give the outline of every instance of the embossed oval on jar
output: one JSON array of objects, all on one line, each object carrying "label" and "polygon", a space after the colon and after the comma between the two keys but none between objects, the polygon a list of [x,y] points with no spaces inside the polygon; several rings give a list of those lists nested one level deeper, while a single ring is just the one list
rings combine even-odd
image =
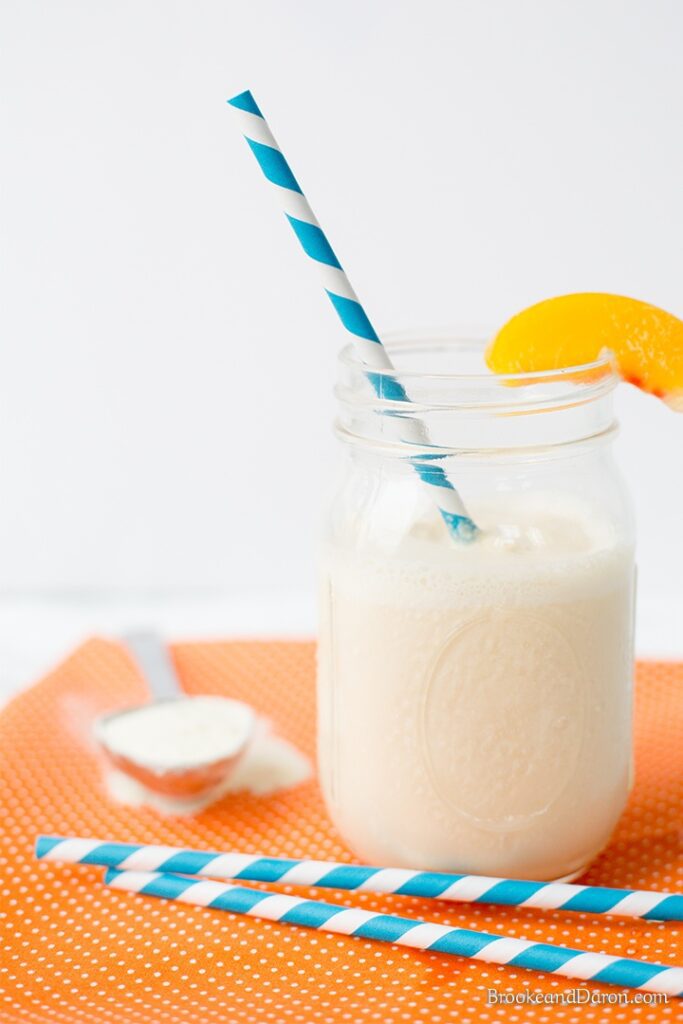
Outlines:
[{"label": "embossed oval on jar", "polygon": [[444,804],[481,826],[496,830],[514,829],[548,810],[572,780],[581,750],[584,729],[586,682],[582,668],[568,640],[555,626],[530,614],[512,611],[490,614],[473,620],[452,635],[436,657],[426,681],[421,718],[422,755],[434,789]]}]

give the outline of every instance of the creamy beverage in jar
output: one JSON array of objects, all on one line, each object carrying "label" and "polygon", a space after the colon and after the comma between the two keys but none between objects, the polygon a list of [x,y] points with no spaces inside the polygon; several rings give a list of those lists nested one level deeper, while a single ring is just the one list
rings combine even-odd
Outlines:
[{"label": "creamy beverage in jar", "polygon": [[319,744],[322,787],[334,821],[359,858],[376,864],[544,879],[568,876],[583,868],[606,843],[624,805],[630,783],[631,674],[633,602],[633,555],[631,542],[586,503],[537,494],[530,498],[506,496],[505,506],[477,509],[483,535],[476,543],[455,546],[436,514],[413,523],[392,551],[358,552],[352,523],[323,554],[321,635],[319,657]]},{"label": "creamy beverage in jar", "polygon": [[[352,348],[339,358],[337,434],[343,443],[342,469],[331,501],[321,554],[318,672],[318,748],[321,785],[333,823],[358,859],[378,865],[544,880],[568,878],[581,872],[606,844],[625,805],[631,782],[634,568],[634,532],[630,500],[611,451],[616,429],[611,395],[618,379],[608,354],[590,364],[516,375],[492,374],[484,364],[481,344],[442,336],[399,340],[390,347],[395,369],[374,373],[370,388],[365,368]],[[442,512],[456,490],[474,527],[463,537]]]}]

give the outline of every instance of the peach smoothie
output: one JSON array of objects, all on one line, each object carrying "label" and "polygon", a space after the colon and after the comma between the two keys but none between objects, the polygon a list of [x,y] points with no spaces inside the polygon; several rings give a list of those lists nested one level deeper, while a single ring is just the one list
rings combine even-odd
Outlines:
[{"label": "peach smoothie", "polygon": [[[358,857],[370,863],[545,880],[575,875],[604,847],[626,802],[631,776],[631,693],[634,572],[632,544],[586,506],[537,495],[505,508],[505,519],[516,526],[502,534],[491,525],[476,544],[455,546],[434,519],[413,524],[389,558],[358,550],[353,536],[340,540],[324,555],[319,663],[319,753],[322,787],[333,820]],[[495,506],[476,509],[479,523],[495,524],[500,517]]]}]

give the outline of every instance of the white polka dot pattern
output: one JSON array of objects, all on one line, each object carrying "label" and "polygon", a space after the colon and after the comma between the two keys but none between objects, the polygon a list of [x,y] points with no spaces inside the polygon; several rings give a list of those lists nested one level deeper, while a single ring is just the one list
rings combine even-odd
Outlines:
[{"label": "white polka dot pattern", "polygon": [[[125,655],[115,645],[92,640],[40,684],[13,701],[0,716],[0,1022],[39,1024],[210,1024],[378,1022],[538,1022],[542,1024],[667,1021],[680,1019],[680,1005],[523,1006],[487,1005],[487,990],[509,995],[538,990],[557,995],[584,983],[427,953],[109,891],[101,886],[101,868],[36,864],[31,849],[36,833],[105,836],[120,840],[349,862],[352,857],[329,824],[314,782],[267,799],[232,796],[193,819],[163,819],[153,812],[110,804],[102,785],[98,757],[90,738],[91,721],[98,713],[134,702],[145,694]],[[636,784],[629,807],[611,844],[582,882],[638,889],[683,890],[683,861],[680,826],[683,801],[683,665],[656,664],[638,667]],[[328,898],[347,907],[398,914],[525,939],[580,947],[588,951],[646,959],[677,967],[683,962],[679,927],[675,925],[529,909],[463,905],[407,897],[333,891]],[[174,655],[187,691],[225,694],[253,702],[294,743],[313,754],[313,645],[304,644],[228,643],[178,646]],[[302,896],[317,893],[283,884],[273,889]],[[608,993],[615,989],[590,984],[590,991]]]}]

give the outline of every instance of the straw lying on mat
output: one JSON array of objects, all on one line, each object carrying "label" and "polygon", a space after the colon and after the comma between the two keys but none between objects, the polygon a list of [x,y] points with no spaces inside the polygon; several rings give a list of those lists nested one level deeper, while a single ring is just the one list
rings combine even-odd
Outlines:
[{"label": "straw lying on mat", "polygon": [[94,839],[40,836],[36,843],[36,856],[41,859],[150,871],[177,872],[220,879],[237,879],[427,897],[462,902],[475,902],[543,909],[557,909],[598,914],[604,913],[655,920],[683,921],[683,895],[559,883],[549,883],[391,868],[379,868],[319,861],[266,857],[250,854],[210,852],[164,846],[115,843]]},{"label": "straw lying on mat", "polygon": [[[408,403],[409,399],[402,384],[392,375],[382,372],[393,368],[390,358],[291,170],[251,92],[246,91],[227,101],[240,120],[243,133],[265,177],[278,188],[287,218],[305,253],[316,265],[322,277],[324,288],[344,328],[351,336],[361,360],[368,370],[366,375],[379,398],[398,403]],[[459,495],[442,468],[427,458],[417,456],[412,462],[413,467],[429,490],[451,534],[461,540],[472,540],[478,531]],[[430,444],[423,422],[405,415],[405,405],[401,416],[388,418],[387,423],[402,441],[424,447]]]},{"label": "straw lying on mat", "polygon": [[325,931],[458,956],[490,963],[526,968],[570,978],[588,980],[676,996],[683,996],[683,969],[514,938],[506,938],[478,931],[456,928],[352,908],[347,908],[317,900],[309,900],[212,881],[194,879],[174,874],[107,869],[105,882],[113,888]]}]

